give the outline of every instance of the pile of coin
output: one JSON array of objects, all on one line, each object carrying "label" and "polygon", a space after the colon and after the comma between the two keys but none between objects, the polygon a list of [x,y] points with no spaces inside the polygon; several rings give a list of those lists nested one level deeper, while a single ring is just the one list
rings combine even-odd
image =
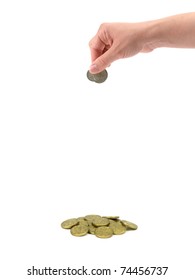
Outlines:
[{"label": "pile of coin", "polygon": [[102,83],[107,79],[108,75],[107,71],[105,70],[103,70],[103,71],[96,74],[92,74],[89,70],[87,73],[87,78],[91,81],[97,83]]},{"label": "pile of coin", "polygon": [[113,236],[114,235],[119,235],[123,234],[128,230],[135,230],[138,228],[137,225],[131,222],[125,220],[121,220],[120,221],[119,216],[107,216],[91,215],[87,215],[83,217],[69,219],[62,222],[61,227],[64,229],[70,229],[71,234],[75,236],[83,236],[88,234],[92,234],[100,238],[108,238]]}]

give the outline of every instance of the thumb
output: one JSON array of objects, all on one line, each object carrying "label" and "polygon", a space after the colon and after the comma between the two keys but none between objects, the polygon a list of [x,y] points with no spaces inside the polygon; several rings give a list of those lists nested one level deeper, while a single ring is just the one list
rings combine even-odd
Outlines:
[{"label": "thumb", "polygon": [[111,48],[105,52],[105,53],[100,56],[94,61],[93,62],[89,69],[92,74],[94,74],[98,73],[102,71],[109,66],[110,66],[111,63],[116,60],[114,53],[112,48]]}]

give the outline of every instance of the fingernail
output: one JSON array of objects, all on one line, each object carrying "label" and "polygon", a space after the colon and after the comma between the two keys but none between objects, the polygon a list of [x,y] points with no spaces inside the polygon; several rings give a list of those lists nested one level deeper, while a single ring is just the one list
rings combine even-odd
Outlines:
[{"label": "fingernail", "polygon": [[91,71],[89,72],[98,72],[98,68],[96,64],[93,64],[91,65],[89,70]]}]

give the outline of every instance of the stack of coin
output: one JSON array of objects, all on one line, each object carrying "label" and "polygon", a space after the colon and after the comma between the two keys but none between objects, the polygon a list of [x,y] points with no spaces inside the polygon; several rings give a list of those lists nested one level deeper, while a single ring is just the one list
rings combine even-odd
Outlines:
[{"label": "stack of coin", "polygon": [[126,231],[131,230],[135,230],[138,228],[137,225],[131,222],[124,220],[119,219],[119,216],[109,216],[91,215],[87,215],[83,217],[69,219],[62,222],[61,227],[64,229],[70,229],[71,234],[75,236],[83,236],[88,234],[92,234],[100,238],[108,238],[113,236],[114,235],[120,235],[125,233]]},{"label": "stack of coin", "polygon": [[102,83],[107,79],[108,75],[107,71],[105,70],[103,70],[103,71],[96,74],[92,74],[89,70],[87,73],[87,78],[91,81],[97,83]]}]

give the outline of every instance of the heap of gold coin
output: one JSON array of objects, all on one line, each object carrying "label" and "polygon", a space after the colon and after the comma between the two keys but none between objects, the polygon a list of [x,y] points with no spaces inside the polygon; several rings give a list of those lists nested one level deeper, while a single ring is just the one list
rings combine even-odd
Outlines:
[{"label": "heap of gold coin", "polygon": [[62,222],[61,227],[64,229],[70,229],[71,234],[75,236],[83,236],[88,234],[92,234],[100,238],[108,238],[113,236],[114,235],[120,235],[125,233],[126,231],[131,230],[135,230],[138,228],[137,225],[131,222],[125,220],[121,220],[120,221],[119,216],[107,216],[91,215],[87,215],[83,217],[69,219]]}]

